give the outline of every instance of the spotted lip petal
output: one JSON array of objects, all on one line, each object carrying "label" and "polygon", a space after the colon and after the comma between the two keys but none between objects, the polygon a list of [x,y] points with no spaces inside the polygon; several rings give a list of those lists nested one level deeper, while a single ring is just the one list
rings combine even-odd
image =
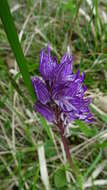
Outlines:
[{"label": "spotted lip petal", "polygon": [[45,81],[50,80],[52,80],[54,76],[54,72],[57,66],[57,60],[54,56],[54,58],[51,57],[50,49],[48,45],[47,50],[46,54],[43,48],[41,51],[40,56],[40,73],[43,78]]},{"label": "spotted lip petal", "polygon": [[65,81],[58,83],[56,83],[53,87],[52,92],[52,96],[53,94],[54,99],[58,100],[59,98],[59,100],[66,99],[72,99],[76,97],[82,98],[83,97],[86,90],[86,87],[81,83],[81,79],[76,80],[78,79],[71,81],[69,81],[65,82]]},{"label": "spotted lip petal", "polygon": [[55,121],[55,117],[54,114],[48,105],[44,105],[42,104],[38,101],[37,101],[34,106],[35,110],[40,113],[43,117],[45,117],[46,120],[50,122],[54,122]]},{"label": "spotted lip petal", "polygon": [[83,97],[86,90],[86,88],[83,84],[83,82],[85,74],[83,72],[81,76],[78,75],[80,75],[80,71],[78,72],[77,73],[75,78],[74,76],[74,80],[70,82],[71,81],[65,81],[58,83],[55,84],[53,90],[53,96],[56,103],[65,114],[68,115],[69,120],[72,121],[75,119],[79,119],[91,122],[91,118],[90,120],[88,116],[89,114],[89,104],[91,103],[91,99]]},{"label": "spotted lip petal", "polygon": [[33,77],[32,80],[32,81],[34,88],[36,94],[38,99],[41,103],[45,104],[50,101],[50,96],[45,84],[42,80],[37,77]]}]

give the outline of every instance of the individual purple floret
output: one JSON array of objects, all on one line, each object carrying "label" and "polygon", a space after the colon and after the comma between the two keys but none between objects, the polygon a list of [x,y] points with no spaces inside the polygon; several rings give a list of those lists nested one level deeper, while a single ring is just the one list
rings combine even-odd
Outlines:
[{"label": "individual purple floret", "polygon": [[40,113],[43,116],[50,122],[52,122],[56,124],[58,123],[62,123],[63,127],[65,127],[71,122],[78,119],[83,120],[87,122],[91,122],[93,121],[93,117],[89,109],[89,104],[91,103],[91,99],[85,97],[85,92],[87,89],[85,85],[83,83],[85,75],[83,72],[80,76],[80,71],[78,70],[76,74],[73,74],[72,67],[73,67],[72,62],[73,64],[73,57],[69,55],[66,53],[62,58],[60,64],[57,63],[57,61],[56,57],[52,57],[51,54],[49,46],[48,46],[46,51],[43,49],[40,54],[40,72],[41,78],[37,76],[33,77],[32,80],[33,86],[37,97],[37,101],[34,106],[36,111]]}]

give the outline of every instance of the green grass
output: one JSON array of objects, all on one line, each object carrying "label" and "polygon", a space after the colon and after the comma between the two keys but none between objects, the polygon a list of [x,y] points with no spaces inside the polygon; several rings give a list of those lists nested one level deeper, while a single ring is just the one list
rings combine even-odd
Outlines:
[{"label": "green grass", "polygon": [[[60,190],[78,190],[83,188],[87,184],[90,177],[95,173],[97,173],[97,169],[101,164],[101,169],[96,177],[92,179],[92,183],[90,187],[84,188],[87,190],[107,190],[107,169],[106,165],[102,166],[107,158],[107,126],[107,112],[104,108],[106,101],[100,104],[98,97],[107,96],[107,21],[104,20],[103,13],[106,14],[107,10],[107,2],[103,0],[101,1],[92,1],[91,7],[87,2],[87,0],[80,1],[60,1],[56,0],[52,1],[48,0],[40,1],[29,0],[25,1],[21,0],[19,1],[8,0],[12,13],[13,18],[18,34],[23,33],[21,40],[21,46],[23,50],[24,56],[22,55],[24,60],[23,65],[26,61],[28,75],[33,76],[39,73],[38,69],[39,65],[39,57],[41,48],[45,47],[47,43],[50,43],[52,50],[52,54],[57,56],[59,61],[69,45],[71,51],[74,55],[74,71],[76,71],[79,67],[81,71],[85,71],[86,75],[85,82],[88,88],[87,95],[92,97],[93,101],[91,108],[95,118],[95,121],[92,125],[77,121],[71,124],[69,132],[68,142],[75,165],[78,172],[78,177],[77,179],[66,161],[63,156],[63,151],[61,147],[59,134],[55,126],[50,125],[37,114],[33,109],[32,99],[30,96],[15,62],[15,58],[13,54],[6,36],[2,23],[0,21],[0,190],[10,189],[11,190],[17,189],[30,190],[45,190],[40,173],[40,165],[38,155],[39,143],[44,144],[45,155],[47,163],[48,172],[51,189]],[[15,42],[14,47],[20,63],[19,48]],[[23,75],[25,75],[26,70],[24,65],[23,70]],[[11,30],[8,25],[8,31],[11,36]],[[101,185],[100,180],[105,180]],[[16,8],[18,4],[20,8]],[[97,185],[94,184],[99,181]]]},{"label": "green grass", "polygon": [[0,17],[4,27],[4,29],[7,35],[8,40],[10,44],[16,60],[19,67],[19,68],[24,80],[24,82],[28,89],[30,94],[31,94],[33,100],[35,101],[35,97],[34,92],[30,78],[29,72],[27,67],[27,63],[22,50],[17,33],[13,20],[12,16],[10,12],[10,9],[8,5],[7,0],[3,1],[4,0],[0,0],[0,5],[1,3],[0,10]]}]

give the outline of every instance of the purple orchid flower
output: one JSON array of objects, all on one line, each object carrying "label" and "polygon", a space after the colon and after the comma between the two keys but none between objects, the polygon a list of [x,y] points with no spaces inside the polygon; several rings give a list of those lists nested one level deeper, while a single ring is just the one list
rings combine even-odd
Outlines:
[{"label": "purple orchid flower", "polygon": [[87,122],[91,122],[93,121],[93,117],[89,109],[89,104],[91,103],[91,99],[85,97],[85,93],[87,89],[85,85],[83,83],[85,75],[83,72],[80,76],[80,71],[78,70],[76,74],[73,74],[72,68],[73,66],[73,57],[69,55],[66,53],[62,58],[60,64],[57,63],[57,61],[56,57],[52,57],[51,54],[49,46],[48,46],[46,51],[43,49],[40,54],[40,73],[42,78],[36,76],[32,78],[32,83],[37,97],[37,101],[34,106],[35,110],[45,117],[47,121],[52,122],[56,124],[58,123],[62,123],[63,127],[65,127],[71,122],[74,120],[78,119],[83,120]]},{"label": "purple orchid flower", "polygon": [[46,51],[43,49],[40,54],[40,73],[41,77],[36,76],[32,78],[32,82],[36,96],[37,96],[37,100],[34,106],[35,110],[45,117],[46,120],[53,123],[58,127],[64,147],[66,154],[66,155],[71,166],[72,168],[72,160],[68,145],[66,140],[65,133],[65,129],[68,125],[72,121],[77,119],[85,121],[90,123],[94,120],[92,115],[89,109],[89,106],[91,102],[91,98],[86,98],[85,93],[87,89],[85,85],[83,83],[85,76],[83,72],[80,76],[80,71],[78,70],[76,74],[73,74],[72,68],[73,66],[73,56],[71,56],[66,53],[62,58],[60,64],[57,63],[57,61],[56,57],[52,57],[51,54],[49,46],[48,46]]}]

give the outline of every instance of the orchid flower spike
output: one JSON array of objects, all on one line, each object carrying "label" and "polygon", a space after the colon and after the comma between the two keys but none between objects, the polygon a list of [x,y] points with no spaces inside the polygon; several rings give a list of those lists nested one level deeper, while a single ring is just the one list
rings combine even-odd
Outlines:
[{"label": "orchid flower spike", "polygon": [[57,63],[57,61],[56,57],[51,57],[51,52],[49,46],[48,46],[46,51],[42,48],[40,55],[40,73],[41,77],[35,76],[32,78],[32,82],[36,96],[37,96],[37,100],[34,106],[35,110],[45,117],[47,121],[52,122],[58,124],[58,123],[62,123],[63,127],[66,127],[71,121],[79,119],[79,120],[83,120],[86,122],[91,122],[93,121],[93,117],[89,109],[89,106],[91,102],[91,98],[86,98],[85,93],[87,89],[85,85],[83,83],[85,76],[84,71],[80,76],[80,71],[78,70],[76,74],[73,74],[73,56],[71,56],[66,53],[64,55],[61,59],[60,64]]}]

